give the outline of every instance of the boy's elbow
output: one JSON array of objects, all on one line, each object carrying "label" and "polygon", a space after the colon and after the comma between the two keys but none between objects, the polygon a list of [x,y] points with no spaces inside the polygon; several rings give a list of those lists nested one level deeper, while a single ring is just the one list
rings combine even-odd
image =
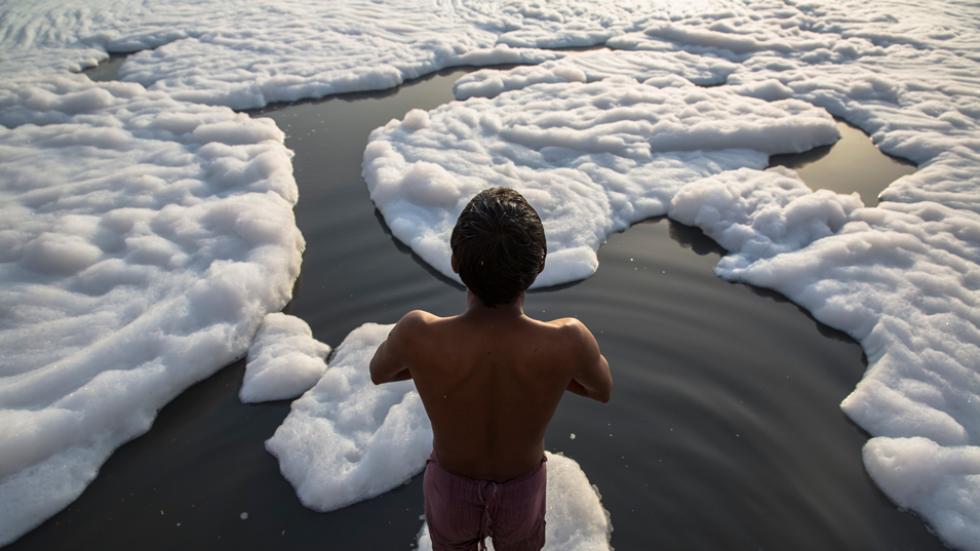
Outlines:
[{"label": "boy's elbow", "polygon": [[604,386],[602,390],[596,398],[599,402],[604,403],[608,403],[611,398],[613,387],[612,381],[610,380],[607,385]]},{"label": "boy's elbow", "polygon": [[380,371],[375,358],[373,358],[369,365],[370,380],[374,385],[378,385],[382,384],[386,382],[379,372]]},{"label": "boy's elbow", "polygon": [[379,385],[393,381],[394,379],[393,377],[384,375],[380,370],[370,369],[370,376],[371,382],[375,385]]}]

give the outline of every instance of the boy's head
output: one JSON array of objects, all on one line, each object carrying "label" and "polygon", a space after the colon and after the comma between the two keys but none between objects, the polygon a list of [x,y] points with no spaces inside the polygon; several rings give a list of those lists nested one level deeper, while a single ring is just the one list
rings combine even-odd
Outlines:
[{"label": "boy's head", "polygon": [[496,187],[482,191],[469,202],[460,215],[451,235],[452,266],[467,287],[487,306],[513,303],[530,286],[544,267],[546,254],[546,241],[543,227],[539,216],[522,195],[512,189]]}]

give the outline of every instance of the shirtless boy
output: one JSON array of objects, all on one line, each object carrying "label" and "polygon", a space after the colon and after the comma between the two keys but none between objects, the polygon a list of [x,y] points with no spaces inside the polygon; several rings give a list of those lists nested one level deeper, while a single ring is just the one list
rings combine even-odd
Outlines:
[{"label": "shirtless boy", "polygon": [[529,318],[523,311],[524,293],[544,267],[546,252],[545,234],[538,214],[517,191],[494,187],[475,196],[461,213],[451,236],[452,266],[467,287],[467,307],[461,315],[443,318],[416,309],[400,319],[371,361],[370,370],[374,384],[413,378],[434,430],[433,451],[424,474],[425,511],[434,549],[477,549],[489,535],[498,551],[537,550],[544,545],[545,482],[544,436],[546,428],[565,390],[607,403],[612,387],[611,373],[592,333],[577,319],[567,318],[546,322]]}]

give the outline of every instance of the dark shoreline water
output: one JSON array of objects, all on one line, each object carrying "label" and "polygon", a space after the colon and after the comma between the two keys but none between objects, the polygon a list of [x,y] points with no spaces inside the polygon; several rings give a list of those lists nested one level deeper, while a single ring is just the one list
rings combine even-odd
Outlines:
[{"label": "dark shoreline water", "polygon": [[[536,317],[578,316],[593,329],[614,371],[617,392],[605,406],[571,395],[564,399],[549,429],[545,447],[574,457],[601,493],[614,525],[612,545],[620,549],[942,549],[919,518],[896,509],[875,487],[863,469],[860,450],[868,436],[846,419],[837,406],[865,371],[861,350],[851,339],[814,321],[807,313],[775,293],[717,279],[712,270],[723,250],[699,231],[664,219],[644,221],[611,238],[599,251],[600,269],[590,280],[528,295],[527,312]],[[289,401],[244,406],[237,398],[244,362],[235,362],[166,405],[150,432],[118,449],[79,500],[12,545],[10,549],[172,549],[180,547],[378,549],[407,549],[421,525],[421,478],[380,497],[326,514],[304,508],[263,444],[289,411]],[[295,214],[308,243],[293,302],[285,310],[310,322],[317,338],[336,346],[351,329],[366,321],[393,322],[409,308],[421,307],[445,316],[464,306],[463,292],[428,269],[390,235],[376,213],[360,175],[360,158],[370,130],[416,107],[428,109],[451,100],[451,84],[461,70],[426,77],[390,92],[351,95],[267,108],[251,115],[272,117],[287,134],[301,195]],[[810,164],[800,171],[812,186],[858,189],[872,197],[892,179],[876,163],[894,163],[880,154],[860,156],[860,187],[806,176],[833,161],[835,152],[860,150],[868,140],[860,132],[827,149],[821,161],[812,154],[775,160]]]}]

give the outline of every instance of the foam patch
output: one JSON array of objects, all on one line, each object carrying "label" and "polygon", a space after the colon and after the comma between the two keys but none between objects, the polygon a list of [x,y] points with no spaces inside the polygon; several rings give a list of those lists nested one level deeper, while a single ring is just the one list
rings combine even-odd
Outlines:
[{"label": "foam patch", "polygon": [[674,194],[684,185],[705,177],[742,167],[764,168],[769,154],[804,151],[839,138],[833,119],[824,111],[793,99],[769,103],[722,88],[703,89],[680,79],[652,85],[616,77],[589,83],[538,84],[486,99],[478,98],[447,104],[427,113],[417,110],[373,132],[364,155],[363,172],[373,199],[394,234],[445,276],[459,280],[450,267],[449,236],[459,213],[474,194],[490,186],[509,186],[521,192],[541,215],[548,241],[546,267],[535,282],[536,287],[560,284],[590,276],[598,266],[596,251],[607,236],[645,218],[665,214]]},{"label": "foam patch", "polygon": [[330,366],[316,385],[293,404],[290,413],[266,444],[266,448],[278,458],[283,475],[293,484],[303,504],[318,511],[330,511],[383,493],[403,483],[422,470],[432,447],[432,431],[423,406],[411,380],[376,386],[370,380],[369,363],[376,349],[385,339],[393,326],[367,323],[352,331],[336,349]]},{"label": "foam patch", "polygon": [[311,388],[320,378],[327,367],[325,360],[331,347],[313,338],[312,331],[306,322],[299,318],[281,313],[271,313],[264,318],[248,351],[246,369],[239,396],[243,402],[256,402],[294,398]]},{"label": "foam patch", "polygon": [[0,542],[8,543],[78,497],[114,448],[149,429],[158,410],[183,390],[245,354],[262,317],[288,303],[305,243],[295,224],[292,208],[298,196],[288,151],[283,145],[283,134],[269,120],[254,120],[225,108],[187,104],[132,83],[95,84],[81,75],[0,83],[0,177],[0,351]]}]

